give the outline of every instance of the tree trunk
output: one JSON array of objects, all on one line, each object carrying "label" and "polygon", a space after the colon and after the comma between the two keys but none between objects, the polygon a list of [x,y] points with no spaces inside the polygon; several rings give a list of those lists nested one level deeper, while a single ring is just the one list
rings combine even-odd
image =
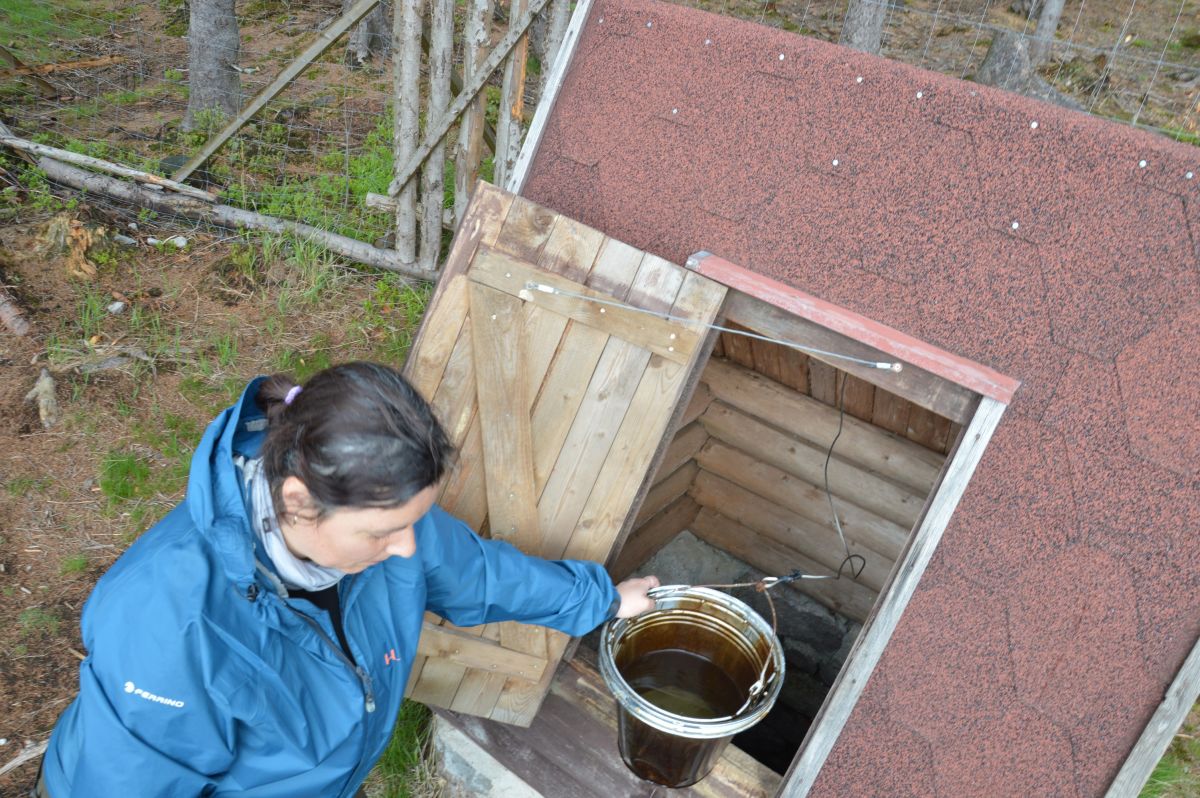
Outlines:
[{"label": "tree trunk", "polygon": [[839,43],[855,49],[874,54],[880,54],[883,27],[887,7],[884,0],[851,0],[839,38]]},{"label": "tree trunk", "polygon": [[241,98],[239,73],[232,67],[238,63],[240,42],[238,24],[235,12],[235,0],[191,0],[189,32],[189,102],[183,125],[183,130],[191,130],[199,125],[198,115],[215,110],[227,118],[236,115],[240,108]]},{"label": "tree trunk", "polygon": [[[352,66],[360,67],[374,57],[386,57],[391,51],[391,39],[390,2],[384,0],[359,23],[351,33],[347,47],[348,56]],[[344,13],[354,4],[355,0],[342,0],[342,12]]]},{"label": "tree trunk", "polygon": [[1030,47],[1030,60],[1035,68],[1041,65],[1049,58],[1057,29],[1064,8],[1064,0],[1046,0],[1042,4],[1038,19],[1035,38]]},{"label": "tree trunk", "polygon": [[1016,31],[1003,31],[995,35],[976,77],[978,82],[1029,96],[1077,110],[1082,110],[1082,106],[1071,98],[1061,93],[1036,73],[1030,58],[1030,40]]}]

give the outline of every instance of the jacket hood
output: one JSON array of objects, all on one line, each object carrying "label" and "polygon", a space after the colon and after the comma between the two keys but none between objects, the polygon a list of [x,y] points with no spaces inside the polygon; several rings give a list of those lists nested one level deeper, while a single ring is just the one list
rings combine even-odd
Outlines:
[{"label": "jacket hood", "polygon": [[223,411],[209,424],[192,458],[185,501],[189,515],[199,531],[211,541],[229,578],[241,587],[256,581],[255,543],[239,479],[239,473],[233,462],[234,456],[257,457],[266,434],[267,418],[255,401],[263,376],[249,382],[236,404]]}]

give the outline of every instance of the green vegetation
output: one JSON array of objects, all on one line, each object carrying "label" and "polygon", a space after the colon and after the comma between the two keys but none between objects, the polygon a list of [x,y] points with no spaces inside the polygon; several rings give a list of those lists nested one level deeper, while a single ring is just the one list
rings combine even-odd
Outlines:
[{"label": "green vegetation", "polygon": [[371,794],[380,794],[385,798],[413,798],[431,793],[426,785],[434,779],[429,769],[427,753],[431,723],[431,712],[421,704],[406,700],[402,706],[390,742],[371,775],[368,784],[377,787],[379,792],[372,788]]},{"label": "green vegetation", "polygon": [[64,558],[60,566],[60,574],[66,575],[85,571],[89,563],[88,559],[85,555],[79,554]]},{"label": "green vegetation", "polygon": [[28,495],[32,493],[43,493],[50,485],[50,480],[46,479],[38,479],[23,476],[21,477],[14,477],[8,480],[5,485],[6,491],[10,496],[17,497]]},{"label": "green vegetation", "polygon": [[17,619],[22,636],[47,634],[52,636],[58,633],[60,620],[55,612],[39,607],[32,607],[22,611]]}]

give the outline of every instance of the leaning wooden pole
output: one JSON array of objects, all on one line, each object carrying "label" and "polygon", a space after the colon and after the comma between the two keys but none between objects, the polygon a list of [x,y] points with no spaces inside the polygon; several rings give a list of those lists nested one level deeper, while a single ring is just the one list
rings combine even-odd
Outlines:
[{"label": "leaning wooden pole", "polygon": [[[450,78],[453,62],[454,40],[454,14],[455,0],[432,0],[429,58],[429,86],[427,110],[427,123],[430,128],[440,123],[450,104],[451,91]],[[439,143],[432,151],[423,168],[421,192],[422,207],[421,226],[421,242],[418,262],[421,268],[434,272],[438,267],[442,235],[442,214],[444,203],[445,144]]]},{"label": "leaning wooden pole", "polygon": [[[396,0],[393,25],[394,127],[393,142],[393,161],[396,166],[407,162],[417,148],[419,136],[421,35],[424,0]],[[398,258],[407,263],[415,263],[417,254],[416,205],[418,185],[409,182],[399,193],[395,210],[396,239],[395,247]]]}]

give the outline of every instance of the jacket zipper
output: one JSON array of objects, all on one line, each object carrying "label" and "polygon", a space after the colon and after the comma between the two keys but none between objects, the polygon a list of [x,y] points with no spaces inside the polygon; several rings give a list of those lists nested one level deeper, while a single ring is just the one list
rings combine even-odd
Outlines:
[{"label": "jacket zipper", "polygon": [[364,694],[364,700],[366,712],[371,713],[375,711],[376,707],[372,678],[368,672],[360,665],[355,664],[328,635],[318,622],[292,606],[285,599],[283,603],[292,611],[307,623],[333,651],[341,661],[354,672],[360,681]]}]

